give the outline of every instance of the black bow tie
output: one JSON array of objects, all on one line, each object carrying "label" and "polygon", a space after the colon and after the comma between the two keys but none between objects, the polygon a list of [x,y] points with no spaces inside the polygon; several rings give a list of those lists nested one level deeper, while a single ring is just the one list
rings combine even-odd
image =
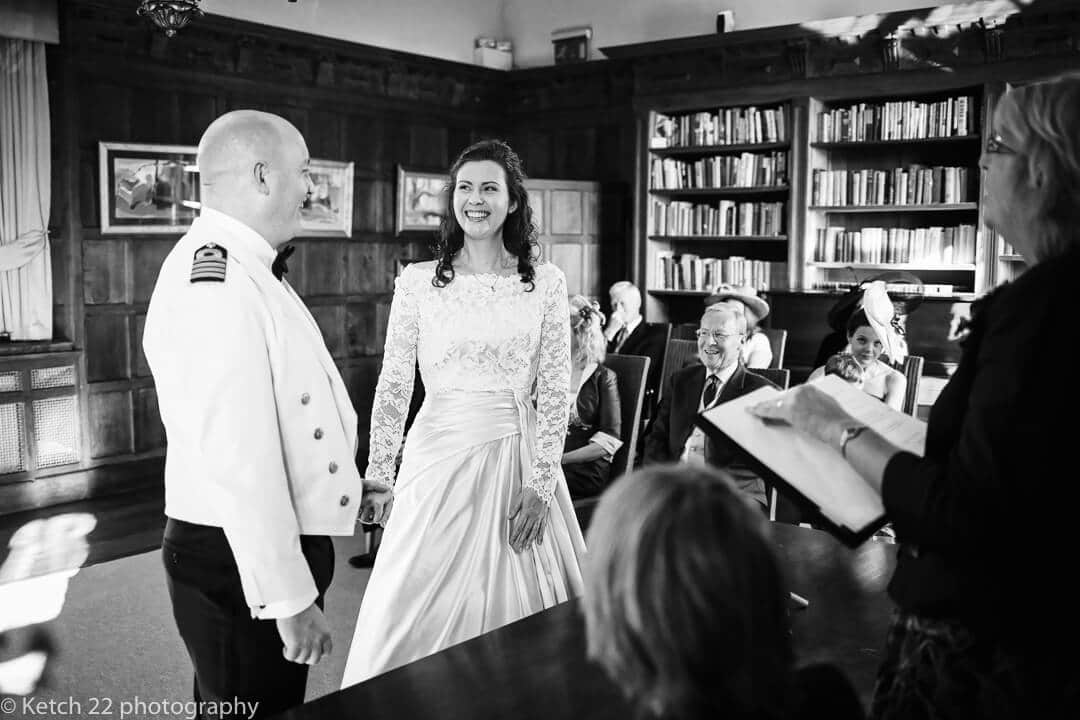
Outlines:
[{"label": "black bow tie", "polygon": [[286,261],[295,252],[295,246],[287,245],[280,250],[272,264],[271,271],[278,280],[282,280],[284,275],[288,272]]}]

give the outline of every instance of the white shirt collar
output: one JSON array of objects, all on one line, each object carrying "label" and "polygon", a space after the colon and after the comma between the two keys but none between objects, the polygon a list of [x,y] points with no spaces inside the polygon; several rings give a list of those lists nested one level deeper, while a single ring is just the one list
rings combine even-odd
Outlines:
[{"label": "white shirt collar", "polygon": [[629,337],[634,331],[641,323],[643,319],[641,315],[638,315],[633,321],[629,323],[625,326],[626,332],[626,337]]},{"label": "white shirt collar", "polygon": [[228,241],[223,244],[227,250],[245,252],[254,256],[269,269],[277,255],[276,251],[262,235],[241,221],[227,214],[204,205],[199,216],[194,222],[203,225],[209,225],[216,231],[223,233],[228,236]]}]

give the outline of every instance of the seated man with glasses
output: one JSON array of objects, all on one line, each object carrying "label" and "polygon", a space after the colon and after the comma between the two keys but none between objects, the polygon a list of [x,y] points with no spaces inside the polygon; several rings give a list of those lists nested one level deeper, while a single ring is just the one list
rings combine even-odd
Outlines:
[{"label": "seated man with glasses", "polygon": [[741,350],[745,341],[747,328],[745,315],[722,303],[706,307],[697,332],[699,364],[695,363],[674,373],[665,389],[656,417],[645,439],[643,464],[681,462],[725,468],[733,477],[741,490],[766,507],[766,494],[764,484],[760,477],[736,461],[735,448],[731,443],[713,441],[694,425],[694,420],[700,412],[764,386],[773,386],[770,381],[746,369],[741,358]]}]

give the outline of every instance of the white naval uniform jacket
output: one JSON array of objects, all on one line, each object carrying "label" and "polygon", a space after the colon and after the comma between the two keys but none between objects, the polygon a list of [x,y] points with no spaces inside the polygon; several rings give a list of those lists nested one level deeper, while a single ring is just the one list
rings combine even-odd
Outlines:
[{"label": "white naval uniform jacket", "polygon": [[[362,493],[362,480],[356,467],[357,417],[344,384],[313,318],[291,287],[275,278],[270,269],[276,254],[263,237],[237,220],[206,208],[163,262],[146,316],[143,346],[156,386],[159,408],[168,440],[165,470],[166,515],[174,519],[223,528],[233,553],[247,602],[255,618],[287,618],[313,603],[318,593],[298,540],[300,535],[353,535]],[[190,282],[194,253],[210,242],[227,250],[224,281]]]}]

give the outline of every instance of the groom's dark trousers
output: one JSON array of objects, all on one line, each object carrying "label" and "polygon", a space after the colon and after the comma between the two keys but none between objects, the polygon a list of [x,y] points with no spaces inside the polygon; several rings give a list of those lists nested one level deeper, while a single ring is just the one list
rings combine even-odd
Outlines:
[{"label": "groom's dark trousers", "polygon": [[[240,576],[225,534],[221,528],[194,524],[168,518],[162,545],[162,552],[174,617],[195,669],[194,701],[203,703],[200,718],[251,717],[252,703],[258,703],[253,718],[266,717],[303,703],[309,666],[288,661],[283,656],[283,645],[275,621],[253,619],[242,590]],[[333,577],[334,551],[330,538],[323,536],[300,536],[301,548],[312,574],[318,593],[317,604],[322,609],[324,594]],[[222,715],[206,711],[225,706],[238,700],[248,704],[235,708],[235,714]]]}]

